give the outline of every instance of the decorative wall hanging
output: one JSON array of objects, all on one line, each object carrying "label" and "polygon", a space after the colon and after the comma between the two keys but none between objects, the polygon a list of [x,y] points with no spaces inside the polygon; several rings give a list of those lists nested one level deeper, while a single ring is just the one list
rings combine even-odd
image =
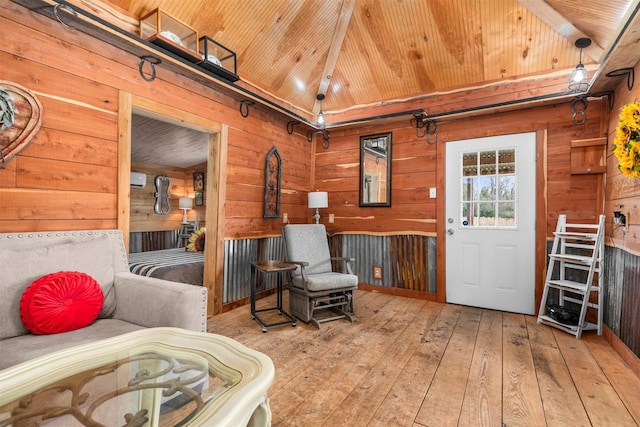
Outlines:
[{"label": "decorative wall hanging", "polygon": [[278,218],[280,214],[281,177],[281,158],[275,146],[269,151],[266,157],[265,176],[264,205],[264,218]]},{"label": "decorative wall hanging", "polygon": [[204,191],[205,187],[205,179],[204,172],[197,172],[193,173],[193,185],[194,191]]},{"label": "decorative wall hanging", "polygon": [[204,204],[204,192],[202,191],[196,191],[195,194],[195,205],[198,206],[203,206]]},{"label": "decorative wall hanging", "polygon": [[615,156],[619,160],[618,168],[624,175],[630,178],[636,178],[640,177],[640,104],[637,100],[626,104],[622,107],[616,129],[612,150]]},{"label": "decorative wall hanging", "polygon": [[171,185],[170,178],[166,176],[156,176],[155,178],[156,194],[155,192],[156,201],[154,205],[154,211],[156,214],[163,215],[170,213],[170,197],[169,190]]},{"label": "decorative wall hanging", "polygon": [[35,95],[27,89],[14,83],[0,80],[0,168],[4,168],[12,158],[29,145],[41,128],[42,122],[42,105]]}]

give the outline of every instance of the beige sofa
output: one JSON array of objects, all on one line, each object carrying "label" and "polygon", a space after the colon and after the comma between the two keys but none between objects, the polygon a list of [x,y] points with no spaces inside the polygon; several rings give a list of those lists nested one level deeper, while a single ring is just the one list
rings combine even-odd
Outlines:
[{"label": "beige sofa", "polygon": [[[10,233],[0,234],[0,339],[0,369],[61,349],[149,327],[171,326],[196,331],[206,331],[206,311],[207,291],[205,287],[173,282],[136,275],[129,271],[121,230],[96,230],[92,231],[77,231]],[[74,331],[48,335],[36,335],[29,332],[23,324],[20,315],[20,300],[26,288],[35,280],[45,275],[59,271],[79,271],[90,275],[99,283],[104,295],[104,304],[98,319],[88,326]]]}]

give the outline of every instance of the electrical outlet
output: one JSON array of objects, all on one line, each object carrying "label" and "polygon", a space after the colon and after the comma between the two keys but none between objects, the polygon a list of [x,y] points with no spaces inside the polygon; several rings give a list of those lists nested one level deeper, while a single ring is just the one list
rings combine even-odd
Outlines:
[{"label": "electrical outlet", "polygon": [[373,265],[372,270],[373,279],[377,280],[381,280],[382,278],[382,267],[380,266],[374,266]]},{"label": "electrical outlet", "polygon": [[283,213],[283,223],[288,223],[288,215],[287,213]]},{"label": "electrical outlet", "polygon": [[329,223],[334,223],[334,214],[329,214]]}]

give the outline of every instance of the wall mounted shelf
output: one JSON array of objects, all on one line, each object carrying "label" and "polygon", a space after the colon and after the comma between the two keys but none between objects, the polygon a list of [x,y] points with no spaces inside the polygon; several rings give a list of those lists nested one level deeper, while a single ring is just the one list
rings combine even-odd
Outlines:
[{"label": "wall mounted shelf", "polygon": [[597,174],[606,172],[606,162],[605,149],[607,142],[607,137],[594,138],[575,140],[571,140],[571,174]]},{"label": "wall mounted shelf", "polygon": [[[293,119],[310,128],[316,129],[315,123],[303,115],[284,107],[225,78],[219,74],[206,69],[163,48],[139,37],[63,0],[12,0],[13,2],[52,19],[64,25],[96,38],[112,45],[139,58],[146,56],[154,56],[161,60],[161,65],[155,66],[170,71],[212,88],[238,101],[251,100],[257,105],[263,107],[266,112],[277,112],[288,120]],[[62,5],[66,11],[54,10],[58,5]],[[56,14],[60,16],[59,20]]]}]

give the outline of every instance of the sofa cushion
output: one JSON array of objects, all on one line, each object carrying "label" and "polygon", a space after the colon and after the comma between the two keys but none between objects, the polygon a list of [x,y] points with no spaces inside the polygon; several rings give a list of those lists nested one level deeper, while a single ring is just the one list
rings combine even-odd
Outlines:
[{"label": "sofa cushion", "polygon": [[20,302],[20,314],[25,327],[34,334],[55,334],[75,330],[89,325],[96,319],[102,309],[104,298],[99,284],[90,276],[84,273],[76,272],[57,272],[42,277],[33,282],[25,291]]},{"label": "sofa cushion", "polygon": [[144,328],[140,326],[124,321],[113,319],[100,319],[85,328],[59,334],[43,335],[26,334],[2,340],[2,352],[0,356],[0,370],[37,357],[74,346],[109,338]]},{"label": "sofa cushion", "polygon": [[104,318],[112,317],[115,307],[115,296],[113,288],[114,273],[112,248],[107,235],[100,235],[93,239],[85,241],[32,248],[13,249],[5,243],[0,249],[0,265],[12,267],[3,269],[2,278],[3,285],[0,289],[0,339],[7,338],[23,334],[28,332],[21,321],[19,304],[23,293],[28,286],[37,279],[45,275],[59,271],[77,271],[85,273],[93,277],[101,286],[104,297],[103,309],[99,317]]}]

